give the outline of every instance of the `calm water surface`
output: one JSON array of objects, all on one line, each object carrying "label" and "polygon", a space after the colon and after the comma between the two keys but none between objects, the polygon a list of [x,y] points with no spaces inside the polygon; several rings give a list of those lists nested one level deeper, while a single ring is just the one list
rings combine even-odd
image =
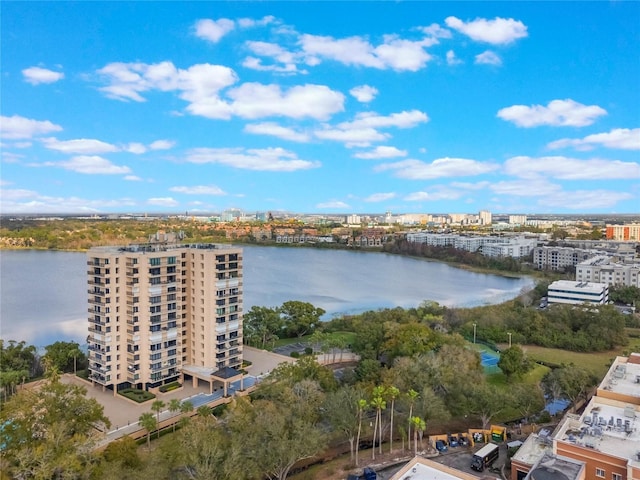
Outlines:
[{"label": "calm water surface", "polygon": [[[276,307],[289,300],[307,301],[326,310],[328,319],[336,315],[400,306],[406,308],[418,306],[423,300],[433,300],[448,306],[470,306],[501,302],[514,297],[524,288],[533,287],[533,280],[529,278],[511,278],[470,272],[443,264],[387,254],[304,248],[251,247],[244,247],[244,270],[245,312],[255,305]],[[86,253],[31,251],[0,251],[0,337],[25,341],[40,346],[59,340],[74,340],[84,345],[87,334],[87,312]]]}]

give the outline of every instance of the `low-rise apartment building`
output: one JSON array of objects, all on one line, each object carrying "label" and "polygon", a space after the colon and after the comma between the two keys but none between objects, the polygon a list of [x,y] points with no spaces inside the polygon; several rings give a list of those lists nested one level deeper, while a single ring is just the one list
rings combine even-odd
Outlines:
[{"label": "low-rise apartment building", "polygon": [[640,224],[626,224],[624,225],[606,225],[606,238],[611,240],[624,241],[640,241]]},{"label": "low-rise apartment building", "polygon": [[533,263],[537,269],[542,270],[562,271],[569,267],[573,267],[584,261],[594,257],[603,253],[596,250],[585,249],[569,247],[549,246],[541,246],[533,248]]}]

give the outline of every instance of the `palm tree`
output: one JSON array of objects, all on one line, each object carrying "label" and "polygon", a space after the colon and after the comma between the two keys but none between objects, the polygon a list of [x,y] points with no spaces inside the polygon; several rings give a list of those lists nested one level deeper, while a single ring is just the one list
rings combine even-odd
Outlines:
[{"label": "palm tree", "polygon": [[363,413],[369,406],[366,400],[360,399],[358,402],[358,422],[359,420],[358,428],[356,444],[355,461],[357,467],[359,459],[358,458],[361,430]]},{"label": "palm tree", "polygon": [[[168,404],[168,408],[171,413],[173,413],[181,411],[181,403],[179,399],[171,399]],[[175,432],[175,427],[177,422],[173,421],[173,432]]]},{"label": "palm tree", "polygon": [[211,408],[206,405],[201,405],[203,406],[198,407],[197,412],[198,416],[205,417],[212,415],[212,411]]},{"label": "palm tree", "polygon": [[[379,453],[382,454],[382,441],[383,443],[382,436],[383,429],[382,420],[382,410],[386,409],[386,400],[382,404],[381,408],[377,408],[377,415],[379,418],[378,426],[379,430],[378,436],[379,440]],[[373,390],[372,397],[379,397],[384,400],[384,398],[386,395],[386,386],[376,386]]]},{"label": "palm tree", "polygon": [[389,386],[386,390],[387,397],[391,400],[391,405],[390,428],[390,453],[393,449],[393,429],[394,409],[395,399],[400,395],[400,391],[397,387],[393,386]]},{"label": "palm tree", "polygon": [[408,441],[408,445],[410,451],[411,449],[411,432],[412,418],[413,408],[416,401],[419,395],[417,391],[410,389],[407,393],[407,398],[408,396],[410,407],[409,414],[409,418]]},{"label": "palm tree", "polygon": [[414,433],[414,455],[418,456],[417,455],[418,432],[422,433],[426,428],[426,422],[419,417],[411,417],[411,423],[415,426]]},{"label": "palm tree", "polygon": [[[155,413],[156,411],[156,416],[158,427],[159,427],[160,421],[159,417],[160,413],[165,406],[165,403],[161,400],[156,400],[151,404],[151,408]],[[158,439],[160,434],[160,429],[158,428]]]},{"label": "palm tree", "polygon": [[139,422],[140,426],[141,426],[147,430],[147,444],[149,450],[150,448],[150,436],[151,432],[157,428],[157,423],[152,413],[148,412],[142,414],[139,418]]},{"label": "palm tree", "polygon": [[[372,460],[375,460],[375,446],[376,434],[378,427],[381,422],[381,411],[386,408],[386,403],[381,396],[377,396],[372,399],[371,404],[376,410],[375,426],[374,427],[372,451]],[[381,434],[379,440],[381,446],[382,441]]]}]

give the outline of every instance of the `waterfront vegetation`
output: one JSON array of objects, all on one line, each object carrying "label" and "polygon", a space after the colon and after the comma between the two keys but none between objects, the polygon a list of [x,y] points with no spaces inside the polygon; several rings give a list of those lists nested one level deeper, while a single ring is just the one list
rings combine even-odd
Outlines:
[{"label": "waterfront vegetation", "polygon": [[[496,422],[543,421],[550,417],[541,411],[547,401],[560,399],[573,403],[584,400],[616,356],[640,350],[640,323],[637,315],[623,315],[610,305],[597,308],[556,305],[544,310],[536,308],[548,285],[542,280],[535,289],[503,304],[470,308],[449,308],[428,301],[413,309],[394,308],[338,317],[325,323],[319,320],[325,311],[306,302],[290,301],[277,308],[253,307],[244,315],[244,342],[269,349],[291,343],[308,345],[296,363],[279,365],[250,397],[238,398],[213,415],[207,406],[162,439],[156,429],[164,403],[157,399],[139,419],[147,433],[139,449],[130,438],[114,442],[102,452],[94,450],[90,425],[108,424],[99,405],[85,397],[83,389],[61,384],[57,375],[86,368],[86,357],[74,342],[55,342],[41,358],[34,347],[18,341],[0,341],[0,370],[3,400],[0,416],[4,444],[0,452],[1,478],[133,479],[240,479],[267,478],[284,480],[299,468],[345,452],[349,469],[389,454],[409,453],[427,448],[426,435],[489,425]],[[47,248],[87,248],[92,245],[142,241],[159,229],[186,230],[190,241],[226,241],[226,234],[217,230],[179,227],[177,221],[136,222],[132,231],[129,221],[67,223],[68,236],[41,235],[41,226],[25,224],[5,230],[28,239],[23,246]],[[485,260],[449,249],[432,250],[399,242],[384,249],[389,252],[464,263],[475,267],[522,272],[515,264]],[[329,352],[349,350],[359,355],[360,361],[342,366],[340,375],[318,364],[309,352]],[[483,369],[474,340],[501,350],[500,370],[489,374]],[[640,290],[612,288],[613,296],[626,304],[640,300]],[[45,371],[48,375],[36,389],[21,387],[31,379],[41,378]],[[327,471],[308,472],[308,478],[329,478]]]}]

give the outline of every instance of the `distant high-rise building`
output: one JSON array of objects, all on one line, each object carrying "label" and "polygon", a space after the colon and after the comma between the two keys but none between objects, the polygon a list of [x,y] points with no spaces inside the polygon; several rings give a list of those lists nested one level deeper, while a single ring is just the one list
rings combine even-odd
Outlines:
[{"label": "distant high-rise building", "polygon": [[483,225],[491,225],[492,223],[492,214],[490,211],[486,210],[482,210],[479,212],[480,224]]},{"label": "distant high-rise building", "polygon": [[144,389],[154,388],[179,379],[185,374],[213,383],[217,378],[214,372],[238,369],[242,363],[243,306],[242,250],[238,247],[209,244],[179,244],[173,235],[158,234],[149,243],[124,247],[95,247],[88,251],[89,349],[89,380],[114,391],[131,386]]},{"label": "distant high-rise building", "polygon": [[514,225],[525,225],[527,221],[527,216],[525,215],[509,215],[508,219],[508,223]]},{"label": "distant high-rise building", "polygon": [[359,215],[351,214],[353,215],[348,215],[346,218],[346,223],[352,225],[360,224],[362,220],[360,216]]}]

